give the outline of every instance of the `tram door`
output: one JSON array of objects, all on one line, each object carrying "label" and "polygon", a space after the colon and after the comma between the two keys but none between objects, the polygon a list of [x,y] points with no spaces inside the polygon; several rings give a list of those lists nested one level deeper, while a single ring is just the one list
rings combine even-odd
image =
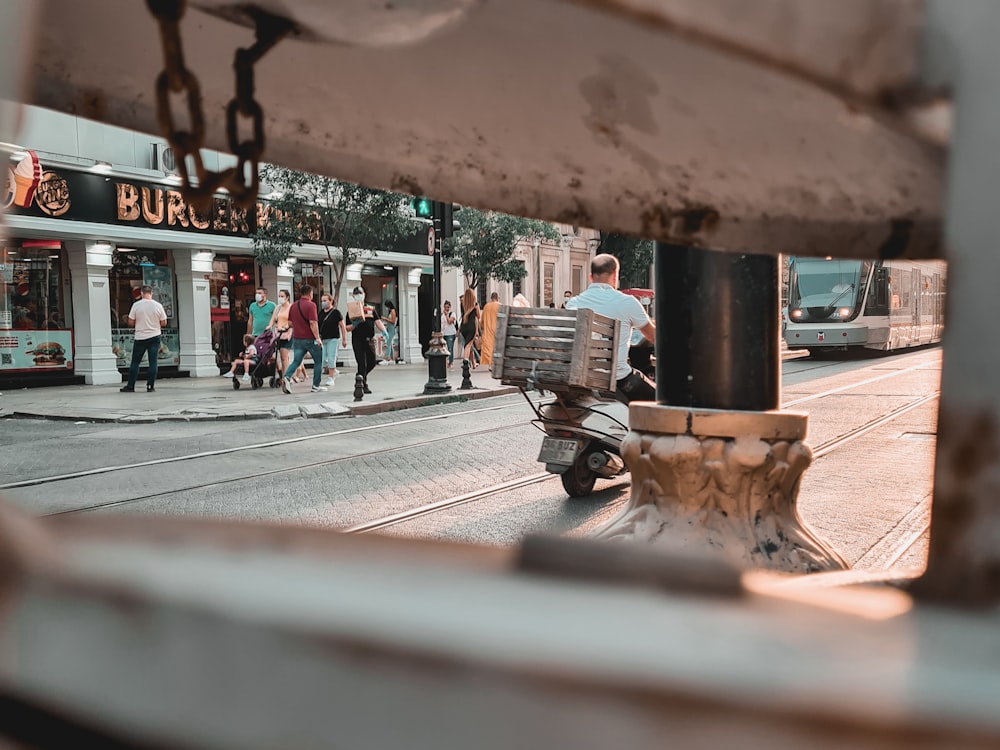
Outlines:
[{"label": "tram door", "polygon": [[911,293],[912,301],[911,305],[912,321],[912,340],[911,345],[915,345],[920,343],[922,339],[921,312],[922,292],[922,275],[919,268],[914,268],[911,277]]}]

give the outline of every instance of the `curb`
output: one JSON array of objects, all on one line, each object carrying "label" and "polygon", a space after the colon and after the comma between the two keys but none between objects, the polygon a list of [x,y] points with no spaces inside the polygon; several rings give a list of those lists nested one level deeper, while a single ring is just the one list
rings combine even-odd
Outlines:
[{"label": "curb", "polygon": [[518,388],[513,386],[506,386],[501,388],[489,389],[472,389],[461,391],[457,389],[447,394],[435,396],[417,396],[406,399],[396,399],[367,404],[355,402],[348,405],[351,415],[359,416],[376,414],[422,406],[461,402],[471,400],[477,400],[497,396],[503,396],[518,393]]}]

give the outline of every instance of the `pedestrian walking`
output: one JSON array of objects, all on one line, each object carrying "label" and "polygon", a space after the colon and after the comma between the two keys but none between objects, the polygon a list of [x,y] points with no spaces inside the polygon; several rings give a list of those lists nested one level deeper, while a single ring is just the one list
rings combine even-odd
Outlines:
[{"label": "pedestrian walking", "polygon": [[493,292],[490,301],[483,307],[481,318],[481,338],[480,363],[488,367],[492,365],[492,360],[495,343],[495,338],[499,308],[499,293]]},{"label": "pedestrian walking", "polygon": [[385,330],[384,336],[386,344],[385,361],[390,364],[395,362],[394,349],[393,342],[396,334],[398,317],[394,302],[386,300],[385,305],[387,312],[382,318],[382,322],[384,326]]},{"label": "pedestrian walking", "polygon": [[166,312],[162,304],[152,299],[153,289],[148,285],[143,285],[140,290],[141,296],[132,306],[127,318],[129,326],[134,328],[134,339],[127,385],[121,388],[121,392],[133,392],[142,358],[148,353],[147,392],[153,392],[157,373],[162,328],[167,322]]},{"label": "pedestrian walking", "polygon": [[267,300],[268,293],[267,289],[263,287],[259,287],[255,293],[255,302],[249,306],[249,314],[247,322],[247,334],[252,335],[255,339],[271,326],[272,317],[276,306],[273,301]]},{"label": "pedestrian walking", "polygon": [[278,294],[278,303],[274,309],[267,327],[275,330],[278,340],[278,362],[277,371],[282,374],[291,360],[292,354],[292,341],[293,333],[289,318],[289,314],[291,307],[289,291],[281,290]]},{"label": "pedestrian walking", "polygon": [[327,391],[326,387],[321,385],[322,369],[322,341],[319,333],[317,308],[313,300],[313,286],[304,283],[300,288],[300,297],[290,308],[288,316],[292,329],[292,361],[284,371],[280,384],[284,393],[288,394],[292,393],[291,378],[302,362],[307,352],[311,355],[314,362],[312,392]]},{"label": "pedestrian walking", "polygon": [[361,287],[355,287],[352,293],[352,298],[347,307],[346,328],[352,333],[352,347],[358,366],[358,373],[362,375],[363,381],[363,393],[371,394],[368,383],[368,375],[376,366],[377,360],[374,350],[373,342],[377,328],[384,333],[385,328],[381,320],[375,316],[373,307],[364,305],[365,296],[364,291]]},{"label": "pedestrian walking", "polygon": [[441,331],[447,345],[449,358],[448,363],[448,369],[452,367],[453,363],[456,338],[458,334],[457,321],[456,317],[452,311],[450,301],[445,300],[442,307],[443,311],[441,317]]},{"label": "pedestrian walking", "polygon": [[461,301],[462,309],[462,320],[459,332],[462,336],[463,360],[472,360],[473,341],[479,330],[480,310],[474,289],[466,288]]},{"label": "pedestrian walking", "polygon": [[318,314],[319,315],[318,324],[323,347],[322,364],[325,368],[328,376],[325,382],[325,386],[333,386],[338,373],[336,366],[337,356],[341,345],[346,346],[347,331],[343,316],[334,304],[332,295],[324,293],[321,297],[321,309]]}]

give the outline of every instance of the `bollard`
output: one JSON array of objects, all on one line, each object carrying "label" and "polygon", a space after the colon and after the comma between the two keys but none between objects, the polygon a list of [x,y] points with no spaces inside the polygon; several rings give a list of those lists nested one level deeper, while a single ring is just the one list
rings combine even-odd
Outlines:
[{"label": "bollard", "polygon": [[355,376],[354,387],[354,402],[362,401],[364,393],[364,378],[360,372]]},{"label": "bollard", "polygon": [[462,370],[462,382],[459,390],[467,390],[475,388],[472,384],[470,374],[471,374],[470,363],[469,359],[463,359]]}]

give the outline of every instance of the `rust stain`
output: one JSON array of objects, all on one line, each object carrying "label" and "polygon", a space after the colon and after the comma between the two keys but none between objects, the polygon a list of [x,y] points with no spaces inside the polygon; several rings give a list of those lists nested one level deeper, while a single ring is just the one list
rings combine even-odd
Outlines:
[{"label": "rust stain", "polygon": [[699,207],[685,210],[680,215],[684,232],[691,234],[697,233],[703,231],[711,231],[717,225],[720,218],[719,212],[715,209],[711,207]]},{"label": "rust stain", "polygon": [[891,222],[890,235],[878,250],[878,258],[885,260],[898,258],[904,255],[909,245],[914,225],[913,219],[893,219]]},{"label": "rust stain", "polygon": [[81,89],[72,108],[75,114],[91,119],[103,121],[107,116],[107,110],[106,101],[103,94],[100,90],[88,89]]},{"label": "rust stain", "polygon": [[390,185],[390,189],[395,192],[401,192],[416,196],[422,196],[423,192],[416,178],[410,175],[395,175],[391,181]]}]

